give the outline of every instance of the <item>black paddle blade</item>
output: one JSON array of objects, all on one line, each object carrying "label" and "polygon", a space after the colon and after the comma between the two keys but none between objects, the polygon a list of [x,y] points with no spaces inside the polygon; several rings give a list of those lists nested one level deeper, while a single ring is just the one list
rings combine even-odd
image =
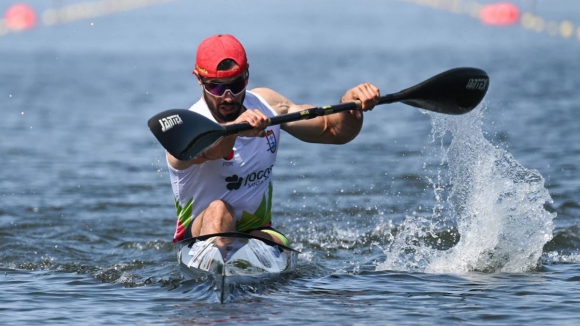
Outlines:
[{"label": "black paddle blade", "polygon": [[224,135],[224,127],[201,115],[186,109],[171,109],[157,114],[148,121],[148,125],[151,131],[160,143],[171,155],[180,160],[189,160],[200,154]]},{"label": "black paddle blade", "polygon": [[475,68],[456,68],[444,72],[433,77],[417,85],[404,90],[394,95],[397,100],[408,105],[440,113],[457,115],[466,113],[474,109],[482,100],[486,94],[489,84],[489,77],[485,71]]}]

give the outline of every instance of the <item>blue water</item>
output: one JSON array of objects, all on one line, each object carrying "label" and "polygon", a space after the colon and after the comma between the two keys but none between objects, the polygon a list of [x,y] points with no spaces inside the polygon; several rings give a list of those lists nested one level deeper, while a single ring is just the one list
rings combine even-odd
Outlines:
[{"label": "blue water", "polygon": [[[495,324],[574,325],[579,321],[580,222],[579,127],[576,110],[580,107],[579,41],[514,27],[487,27],[474,18],[400,1],[249,1],[175,2],[50,27],[40,24],[33,30],[0,36],[0,255],[0,323],[9,325],[152,324],[319,324],[338,325],[415,324]],[[182,283],[172,239],[175,222],[173,200],[162,149],[145,125],[149,118],[164,109],[188,107],[201,96],[192,71],[197,43],[214,33],[233,33],[246,45],[251,71],[250,87],[270,86],[296,102],[318,105],[336,104],[346,89],[367,80],[381,87],[383,94],[396,92],[453,67],[472,66],[487,70],[492,82],[482,105],[468,115],[451,117],[428,113],[399,103],[381,107],[367,114],[361,135],[343,147],[305,144],[284,133],[275,170],[274,223],[301,253],[297,271],[271,283],[245,289],[238,299],[224,305],[214,302],[204,284]],[[574,20],[580,12],[580,4],[538,2],[534,13],[556,20]],[[74,2],[30,0],[39,11]]]}]

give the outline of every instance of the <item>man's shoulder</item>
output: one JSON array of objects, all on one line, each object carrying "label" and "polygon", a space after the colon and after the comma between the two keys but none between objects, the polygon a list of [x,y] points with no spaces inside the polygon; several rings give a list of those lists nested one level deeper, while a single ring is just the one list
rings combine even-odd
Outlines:
[{"label": "man's shoulder", "polygon": [[265,98],[272,96],[281,95],[274,90],[270,88],[263,87],[259,87],[251,90],[249,91],[254,94],[262,97]]},{"label": "man's shoulder", "polygon": [[260,88],[256,88],[249,91],[252,94],[272,108],[277,114],[283,114],[287,112],[287,109],[290,103],[290,101],[282,95],[274,90],[269,88],[262,87]]},{"label": "man's shoulder", "polygon": [[246,92],[246,98],[243,103],[248,107],[258,108],[259,105],[266,110],[272,112],[276,115],[279,113],[276,107],[275,95],[273,90],[266,88],[256,88]]},{"label": "man's shoulder", "polygon": [[279,94],[275,91],[269,88],[266,88],[263,87],[259,88],[255,88],[247,92],[249,95],[254,97],[259,100],[268,104],[268,105],[272,105],[280,94]]}]

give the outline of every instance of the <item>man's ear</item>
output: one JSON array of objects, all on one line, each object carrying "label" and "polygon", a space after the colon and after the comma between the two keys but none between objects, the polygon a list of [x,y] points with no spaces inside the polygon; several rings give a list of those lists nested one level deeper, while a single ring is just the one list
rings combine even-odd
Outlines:
[{"label": "man's ear", "polygon": [[197,71],[194,71],[193,74],[195,75],[200,86],[202,85],[202,80]]}]

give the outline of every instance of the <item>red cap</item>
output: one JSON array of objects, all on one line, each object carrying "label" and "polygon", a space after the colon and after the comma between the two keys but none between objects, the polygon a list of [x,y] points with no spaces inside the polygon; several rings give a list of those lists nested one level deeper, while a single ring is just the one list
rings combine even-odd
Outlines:
[{"label": "red cap", "polygon": [[[208,78],[228,78],[236,76],[246,71],[249,66],[247,62],[246,53],[244,48],[240,42],[233,36],[228,34],[221,34],[211,36],[200,43],[197,50],[195,70],[200,76]],[[217,70],[219,63],[226,59],[232,59],[237,63],[238,67],[234,69],[225,71],[223,70]]]}]

